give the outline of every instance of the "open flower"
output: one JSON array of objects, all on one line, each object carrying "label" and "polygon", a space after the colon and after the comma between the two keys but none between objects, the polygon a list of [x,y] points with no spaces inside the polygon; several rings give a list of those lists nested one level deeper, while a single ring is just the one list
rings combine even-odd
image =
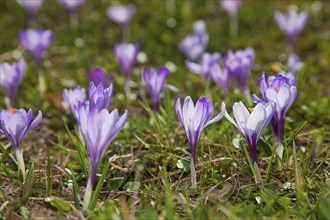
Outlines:
[{"label": "open flower", "polygon": [[57,0],[58,3],[62,5],[70,11],[75,11],[78,7],[86,2],[86,0]]},{"label": "open flower", "polygon": [[203,96],[199,98],[195,106],[192,100],[189,96],[185,98],[182,109],[181,106],[181,100],[179,95],[176,99],[175,106],[176,113],[180,121],[183,126],[187,136],[190,147],[191,155],[191,173],[192,187],[196,187],[196,174],[195,170],[196,152],[197,146],[203,130],[205,128],[209,125],[222,119],[225,113],[225,109],[222,110],[217,116],[212,119],[214,112],[214,108],[212,102],[207,99]]},{"label": "open flower", "polygon": [[31,108],[27,113],[24,109],[10,109],[8,110],[0,110],[0,133],[4,134],[12,144],[14,148],[18,165],[19,172],[21,171],[23,175],[23,180],[25,177],[25,167],[23,157],[20,146],[23,139],[31,129],[35,128],[40,122],[42,118],[42,114],[39,110],[38,114],[34,120],[32,120],[32,112]]},{"label": "open flower", "polygon": [[[253,162],[257,164],[257,144],[260,137],[266,126],[268,125],[274,114],[275,103],[271,102],[265,104],[261,103],[257,104],[256,107],[247,109],[242,102],[236,102],[233,107],[235,121],[226,111],[225,116],[243,135],[246,141],[250,151]],[[225,105],[223,102],[222,107],[223,111],[225,109]]]},{"label": "open flower", "polygon": [[0,86],[4,88],[6,90],[8,98],[9,98],[9,107],[12,108],[14,107],[14,100],[17,89],[21,82],[25,74],[26,70],[26,63],[24,59],[21,59],[20,61],[11,65],[8,63],[1,63],[0,66]]},{"label": "open flower", "polygon": [[164,89],[166,80],[169,74],[169,70],[165,67],[160,68],[158,71],[154,68],[151,68],[149,71],[147,67],[144,68],[143,76],[146,83],[146,85],[151,95],[153,103],[153,110],[155,114],[158,110],[159,102],[159,97],[161,93]]},{"label": "open flower", "polygon": [[99,85],[100,83],[104,86],[108,85],[109,80],[107,79],[107,75],[104,69],[102,68],[96,68],[94,69],[89,72],[89,76],[90,80],[94,82],[95,85]]},{"label": "open flower", "polygon": [[94,183],[95,174],[99,163],[106,149],[110,143],[116,136],[124,126],[128,118],[128,114],[126,110],[122,116],[119,116],[117,109],[110,112],[106,109],[103,109],[99,112],[97,108],[89,108],[86,104],[76,108],[77,110],[77,118],[78,126],[86,143],[90,158],[91,168],[90,176],[89,176],[84,198],[84,202],[83,206],[85,210],[88,208]]},{"label": "open flower", "polygon": [[259,79],[259,85],[263,100],[259,98],[254,94],[252,98],[255,103],[263,103],[271,101],[275,103],[275,112],[274,117],[272,120],[272,126],[274,131],[277,136],[278,140],[278,147],[277,152],[279,157],[282,158],[283,152],[283,146],[282,142],[283,140],[283,136],[284,118],[288,110],[292,105],[296,99],[297,95],[296,81],[294,77],[287,77],[280,74],[276,76],[269,76],[267,82],[264,73],[262,73]]},{"label": "open flower", "polygon": [[36,13],[42,5],[44,1],[45,0],[32,0],[34,1],[28,0],[17,0],[18,3],[27,10],[30,15],[35,15]]},{"label": "open flower", "polygon": [[231,18],[236,17],[238,9],[239,9],[241,2],[240,0],[220,0],[220,4],[221,6]]},{"label": "open flower", "polygon": [[134,5],[129,5],[125,6],[113,6],[108,8],[107,10],[107,14],[110,19],[118,25],[122,27],[126,26],[129,23],[133,17],[136,11],[136,9]]},{"label": "open flower", "polygon": [[204,79],[207,79],[208,78],[210,74],[211,68],[214,65],[219,65],[221,58],[221,54],[217,52],[216,52],[212,54],[208,53],[204,53],[202,56],[201,61],[200,63],[196,63],[188,60],[187,59],[185,63],[188,70],[192,72],[200,75],[204,77]]},{"label": "open flower", "polygon": [[200,57],[204,52],[207,46],[209,41],[209,37],[207,33],[205,22],[201,20],[199,20],[194,23],[193,28],[194,26],[194,34],[190,34],[186,36],[180,44],[179,47],[180,51],[189,59],[195,61],[199,59]]},{"label": "open flower", "polygon": [[303,12],[299,14],[298,14],[296,10],[290,10],[286,13],[283,13],[276,11],[274,15],[276,22],[281,30],[286,34],[288,41],[289,44],[292,50],[294,48],[297,37],[302,30],[306,23],[308,19],[308,15],[307,12]]},{"label": "open flower", "polygon": [[247,48],[244,50],[239,50],[234,53],[231,51],[229,51],[224,59],[225,63],[225,65],[230,75],[236,79],[241,88],[244,93],[247,93],[249,89],[248,88],[248,82],[249,74],[253,66],[255,58],[255,53],[253,49],[251,48]]},{"label": "open flower", "polygon": [[38,69],[39,71],[41,67],[41,61],[43,54],[50,45],[54,39],[55,37],[54,33],[53,32],[49,30],[37,29],[28,29],[26,30],[21,30],[19,33],[20,40],[25,49],[27,49],[33,56],[36,62]]},{"label": "open flower", "polygon": [[73,89],[64,89],[62,95],[64,100],[63,105],[64,109],[68,111],[69,110],[71,110],[72,113],[75,113],[75,109],[78,104],[78,103],[82,102],[81,103],[85,102],[86,98],[86,93],[85,89],[80,87],[81,86],[78,86]]},{"label": "open flower", "polygon": [[126,92],[129,88],[128,85],[129,77],[131,70],[134,65],[136,61],[139,50],[139,46],[136,44],[120,43],[122,44],[116,44],[114,48],[115,55],[118,61],[122,71],[125,77],[126,82],[125,87]]},{"label": "open flower", "polygon": [[109,106],[111,102],[113,91],[113,85],[111,84],[106,88],[101,84],[100,84],[97,86],[95,86],[94,82],[90,82],[88,90],[88,96],[90,108],[95,108],[99,111],[101,111],[103,109],[107,109]]}]

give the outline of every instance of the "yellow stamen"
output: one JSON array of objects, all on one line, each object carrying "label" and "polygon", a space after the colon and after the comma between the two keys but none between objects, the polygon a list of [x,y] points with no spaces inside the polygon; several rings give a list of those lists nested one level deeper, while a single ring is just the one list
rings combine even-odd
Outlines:
[{"label": "yellow stamen", "polygon": [[275,88],[276,93],[279,93],[280,89],[281,88]]},{"label": "yellow stamen", "polygon": [[248,108],[248,109],[250,112],[251,114],[254,110],[254,108]]},{"label": "yellow stamen", "polygon": [[8,111],[12,114],[14,114],[16,111],[16,109],[14,108],[9,108]]}]

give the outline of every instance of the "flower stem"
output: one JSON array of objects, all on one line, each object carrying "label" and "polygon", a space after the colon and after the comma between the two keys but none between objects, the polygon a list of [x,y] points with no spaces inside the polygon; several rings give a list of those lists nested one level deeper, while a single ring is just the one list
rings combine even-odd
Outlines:
[{"label": "flower stem", "polygon": [[92,177],[90,176],[88,180],[84,196],[83,207],[84,210],[88,210],[88,209],[90,202],[93,188]]},{"label": "flower stem", "polygon": [[238,25],[237,16],[232,16],[234,17],[230,17],[230,32],[232,37],[237,37],[238,35]]},{"label": "flower stem", "polygon": [[191,156],[191,180],[192,186],[190,186],[194,189],[196,188],[197,184],[196,176],[195,163],[193,158]]},{"label": "flower stem", "polygon": [[39,91],[42,97],[45,97],[46,89],[46,83],[45,78],[41,70],[41,68],[38,68],[38,72],[39,86]]},{"label": "flower stem", "polygon": [[18,166],[18,173],[20,177],[20,172],[22,175],[22,179],[24,183],[25,180],[25,166],[24,162],[23,155],[22,151],[19,149],[15,149],[16,158]]}]

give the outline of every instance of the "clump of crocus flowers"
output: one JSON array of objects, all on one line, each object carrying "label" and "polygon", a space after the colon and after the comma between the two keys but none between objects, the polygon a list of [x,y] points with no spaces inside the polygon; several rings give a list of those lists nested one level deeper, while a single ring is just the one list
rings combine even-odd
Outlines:
[{"label": "clump of crocus flowers", "polygon": [[202,20],[198,20],[193,24],[194,33],[192,34],[187,35],[182,41],[179,46],[180,51],[190,60],[195,61],[197,61],[201,56],[204,52],[208,44],[209,40],[209,36],[206,29],[206,25],[204,21]]},{"label": "clump of crocus flowers", "polygon": [[179,95],[175,102],[175,110],[178,117],[186,133],[190,148],[191,156],[191,178],[192,188],[196,188],[197,184],[195,167],[197,146],[203,130],[204,129],[211,124],[221,120],[225,113],[225,109],[222,110],[218,115],[213,118],[214,112],[214,108],[212,102],[203,96],[199,98],[195,106],[192,100],[189,96],[185,98],[183,103],[183,107],[181,107],[181,99]]},{"label": "clump of crocus flowers", "polygon": [[0,66],[0,86],[4,88],[6,91],[8,100],[6,100],[8,108],[14,108],[14,99],[18,88],[25,74],[26,70],[26,63],[24,59],[22,58],[18,62],[11,65],[8,63],[1,63]]},{"label": "clump of crocus flowers", "polygon": [[269,76],[267,81],[264,73],[262,73],[259,79],[259,86],[263,99],[258,98],[256,95],[253,95],[253,101],[256,103],[262,103],[273,102],[275,105],[275,112],[274,116],[272,120],[272,126],[278,140],[277,154],[281,160],[282,159],[283,153],[283,141],[284,119],[286,114],[288,110],[292,105],[296,99],[297,95],[296,81],[294,77],[290,76],[285,76],[281,74],[274,76]]},{"label": "clump of crocus flowers", "polygon": [[128,114],[127,109],[120,117],[117,109],[110,112],[108,109],[110,105],[113,93],[113,86],[111,83],[108,87],[104,87],[102,83],[95,85],[93,81],[89,83],[88,92],[88,101],[85,100],[85,90],[79,87],[72,90],[64,90],[63,97],[67,106],[70,106],[77,121],[79,130],[87,147],[90,158],[91,169],[87,185],[85,192],[83,205],[84,209],[88,209],[92,193],[97,167],[107,147],[124,126],[128,118]]},{"label": "clump of crocus flowers", "polygon": [[46,84],[44,76],[42,72],[42,58],[45,52],[53,41],[55,37],[55,35],[52,31],[48,30],[38,29],[29,29],[25,30],[21,30],[19,33],[20,40],[24,48],[28,50],[32,55],[34,57],[37,69],[37,71],[39,78],[39,88],[41,95],[45,95],[46,89]]},{"label": "clump of crocus flowers", "polygon": [[38,111],[38,114],[34,120],[32,120],[32,112],[31,108],[27,113],[24,109],[17,109],[11,108],[8,110],[0,110],[0,133],[4,134],[7,138],[12,144],[14,148],[15,153],[18,166],[18,173],[22,178],[24,182],[25,178],[25,167],[22,150],[21,149],[21,143],[23,139],[28,133],[28,132],[34,128],[40,123],[42,119],[42,115],[41,111]]}]

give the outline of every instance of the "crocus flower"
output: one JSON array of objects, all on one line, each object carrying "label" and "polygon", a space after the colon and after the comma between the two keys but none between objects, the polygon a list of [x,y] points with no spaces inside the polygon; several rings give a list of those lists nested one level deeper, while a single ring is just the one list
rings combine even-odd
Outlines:
[{"label": "crocus flower", "polygon": [[4,88],[6,90],[9,101],[9,107],[12,108],[14,107],[14,100],[17,89],[21,82],[25,74],[26,70],[26,63],[24,59],[21,59],[20,61],[11,65],[8,63],[1,63],[0,66],[0,86]]},{"label": "crocus flower", "polygon": [[119,116],[117,109],[110,112],[106,109],[99,111],[95,108],[90,108],[86,105],[77,108],[77,117],[78,126],[86,143],[90,158],[91,170],[86,189],[84,199],[83,207],[86,209],[88,208],[94,183],[95,174],[99,163],[106,149],[110,143],[124,126],[128,118],[128,114],[126,110],[122,116]]},{"label": "crocus flower", "polygon": [[34,16],[38,10],[42,5],[44,0],[17,0],[18,3],[27,10],[30,15]]},{"label": "crocus flower", "polygon": [[224,59],[225,63],[225,67],[226,67],[230,75],[236,79],[241,88],[244,93],[248,93],[248,83],[249,73],[252,68],[253,64],[254,64],[255,56],[254,50],[252,48],[248,48],[244,50],[239,50],[234,53],[231,51],[229,51]]},{"label": "crocus flower", "polygon": [[33,56],[35,60],[37,68],[37,70],[39,78],[39,89],[42,96],[45,95],[46,89],[46,82],[41,70],[41,62],[43,54],[48,47],[49,47],[53,40],[54,40],[55,36],[53,32],[49,30],[37,29],[28,29],[24,31],[22,29],[19,33],[20,40],[24,48],[28,50]]},{"label": "crocus flower", "polygon": [[108,83],[107,75],[104,69],[102,68],[96,68],[94,69],[89,72],[89,76],[90,80],[94,82],[94,84],[98,85],[99,84],[101,83],[103,86],[106,86]]},{"label": "crocus flower", "polygon": [[288,61],[289,71],[290,69],[289,73],[293,74],[291,75],[296,75],[298,71],[299,72],[303,66],[303,64],[300,59],[296,54],[292,53],[289,56]]},{"label": "crocus flower", "polygon": [[232,36],[236,37],[238,33],[238,25],[237,12],[240,6],[241,2],[240,0],[220,0],[220,4],[221,6],[226,12],[229,16],[230,20],[230,32]]},{"label": "crocus flower", "polygon": [[296,10],[290,10],[286,13],[283,13],[276,11],[274,15],[277,24],[282,31],[286,34],[287,38],[289,44],[291,49],[294,49],[295,44],[297,37],[302,30],[306,23],[308,19],[308,15],[307,12],[303,12],[299,14],[298,14]]},{"label": "crocus flower", "polygon": [[42,118],[42,114],[39,110],[38,114],[34,120],[32,120],[32,112],[31,108],[27,113],[24,109],[17,109],[12,109],[6,110],[0,110],[0,133],[4,134],[12,144],[14,148],[18,165],[18,169],[23,175],[23,179],[25,179],[25,167],[22,152],[20,147],[22,140],[27,134],[30,130],[36,127],[40,122]]},{"label": "crocus flower", "polygon": [[122,27],[126,26],[129,23],[133,17],[136,11],[136,9],[134,5],[129,5],[125,6],[113,6],[108,8],[107,10],[107,14],[110,19],[118,25]]},{"label": "crocus flower", "polygon": [[90,82],[88,90],[88,96],[90,108],[95,108],[99,111],[101,111],[103,109],[107,109],[109,106],[112,98],[113,90],[113,85],[111,84],[106,88],[101,84],[95,86],[94,82]]},{"label": "crocus flower", "polygon": [[239,9],[241,2],[240,0],[220,0],[220,4],[221,6],[227,13],[231,18],[236,17],[238,9]]},{"label": "crocus flower", "polygon": [[262,73],[258,81],[263,100],[259,98],[255,95],[252,96],[253,101],[256,103],[263,103],[271,101],[275,103],[275,112],[274,116],[272,120],[272,126],[274,131],[277,136],[278,140],[278,144],[277,153],[280,158],[282,158],[283,152],[283,146],[282,142],[283,140],[283,136],[284,118],[288,110],[294,102],[297,96],[296,81],[294,77],[287,77],[280,74],[276,76],[270,76],[266,82],[265,73]]},{"label": "crocus flower", "polygon": [[225,95],[228,93],[230,81],[230,76],[226,67],[222,67],[218,64],[213,64],[215,65],[211,65],[210,70],[210,75],[212,79],[216,84],[220,86],[221,89],[223,94]]},{"label": "crocus flower", "polygon": [[58,3],[62,5],[70,11],[75,11],[78,7],[86,2],[86,0],[57,0]]},{"label": "crocus flower", "polygon": [[146,83],[146,85],[151,95],[153,104],[153,110],[155,114],[158,110],[159,102],[159,97],[161,93],[164,89],[166,80],[169,74],[169,70],[165,67],[161,67],[158,71],[154,68],[151,68],[149,71],[147,67],[144,68],[143,76]]},{"label": "crocus flower", "polygon": [[203,130],[205,128],[209,125],[222,119],[225,113],[225,109],[222,110],[217,116],[212,119],[214,112],[214,108],[212,102],[207,99],[203,96],[199,98],[195,106],[192,100],[189,96],[185,98],[182,109],[181,107],[181,100],[179,95],[176,99],[175,106],[176,113],[180,121],[183,126],[187,136],[190,147],[191,155],[191,174],[192,188],[196,187],[196,174],[195,169],[196,153],[196,149]]},{"label": "crocus flower", "polygon": [[208,78],[210,74],[211,68],[214,65],[219,65],[221,58],[221,54],[217,52],[216,52],[212,54],[208,53],[204,53],[202,56],[201,61],[200,63],[196,63],[188,60],[187,59],[185,63],[188,70],[192,72],[200,75],[204,77],[204,79],[207,79]]},{"label": "crocus flower", "polygon": [[[257,164],[257,144],[260,137],[266,126],[268,125],[274,114],[275,103],[271,102],[265,103],[261,103],[257,104],[255,108],[251,108],[247,109],[242,102],[236,102],[233,107],[235,121],[226,111],[225,116],[243,135],[246,141],[250,151],[252,159]],[[221,108],[225,109],[225,104],[223,103]]]},{"label": "crocus flower", "polygon": [[78,86],[73,89],[64,89],[62,95],[64,100],[63,105],[64,109],[69,110],[71,110],[72,113],[75,113],[75,109],[78,104],[78,103],[82,103],[85,102],[86,98],[86,93],[85,89],[80,87],[81,86]]},{"label": "crocus flower", "polygon": [[37,29],[28,29],[26,30],[21,30],[19,33],[20,40],[24,48],[28,50],[33,56],[36,62],[38,69],[39,71],[41,67],[41,61],[43,54],[50,45],[54,39],[55,37],[54,33],[53,32],[49,30]]},{"label": "crocus flower", "polygon": [[203,54],[208,44],[209,38],[208,34],[207,33],[205,22],[201,20],[199,20],[194,23],[194,34],[190,34],[185,37],[181,43],[180,42],[179,48],[184,55],[189,59],[195,61]]},{"label": "crocus flower", "polygon": [[122,71],[125,77],[125,88],[126,92],[129,88],[128,85],[129,80],[129,76],[132,68],[136,61],[139,50],[139,46],[136,44],[120,43],[122,44],[116,44],[114,48],[114,52],[116,57],[118,61]]}]

